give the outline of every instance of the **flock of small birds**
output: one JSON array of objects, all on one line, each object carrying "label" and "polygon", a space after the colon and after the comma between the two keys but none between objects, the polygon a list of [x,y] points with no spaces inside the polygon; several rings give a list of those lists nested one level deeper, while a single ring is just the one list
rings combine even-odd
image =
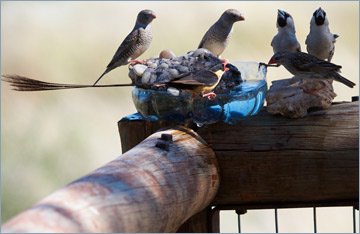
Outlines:
[{"label": "flock of small birds", "polygon": [[344,84],[351,88],[356,85],[339,74],[341,67],[330,62],[334,54],[336,40],[339,36],[330,32],[328,19],[324,10],[320,8],[314,12],[310,22],[310,32],[307,37],[305,43],[307,47],[308,54],[301,52],[301,48],[295,34],[296,33],[294,21],[291,15],[285,11],[279,10],[278,11],[277,23],[278,33],[272,40],[271,45],[273,48],[274,54],[268,64],[277,64],[276,66],[282,65],[292,74],[303,79],[320,80],[335,80]]},{"label": "flock of small birds", "polygon": [[[123,41],[105,70],[93,85],[77,85],[50,83],[15,75],[3,75],[3,80],[9,82],[18,91],[33,91],[91,87],[128,86],[133,85],[153,88],[166,86],[173,87],[195,94],[199,94],[204,97],[215,98],[216,94],[212,91],[218,86],[217,93],[241,83],[240,72],[225,59],[219,59],[228,44],[232,35],[234,23],[245,20],[244,16],[237,10],[228,8],[220,17],[207,31],[200,42],[197,50],[191,51],[183,56],[176,57],[171,51],[165,50],[158,57],[141,61],[135,60],[149,48],[153,37],[151,23],[157,17],[153,10],[142,10],[138,14],[134,28]],[[277,22],[278,33],[274,37],[271,44],[274,54],[266,66],[278,66],[283,65],[290,73],[303,79],[337,81],[342,83],[352,88],[355,84],[339,74],[341,67],[330,62],[334,54],[337,35],[330,32],[328,19],[324,10],[320,8],[313,13],[310,24],[310,32],[306,40],[308,54],[301,51],[300,45],[296,37],[295,25],[292,16],[286,12],[278,9]],[[130,71],[129,76],[132,80],[132,84],[104,85],[97,85],[104,75],[116,68],[130,63]],[[229,74],[225,83],[224,74]],[[232,79],[236,80],[235,84],[228,81]]]}]

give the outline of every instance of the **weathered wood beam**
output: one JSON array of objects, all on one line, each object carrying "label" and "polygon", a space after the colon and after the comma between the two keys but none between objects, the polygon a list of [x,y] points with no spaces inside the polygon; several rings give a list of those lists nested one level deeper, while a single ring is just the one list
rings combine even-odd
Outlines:
[{"label": "weathered wood beam", "polygon": [[[346,203],[350,204],[358,202],[359,188],[359,101],[349,103],[343,103],[332,105],[329,109],[312,111],[308,116],[298,119],[290,119],[279,116],[273,116],[262,110],[259,115],[248,118],[235,125],[229,125],[225,123],[217,123],[196,129],[197,133],[213,148],[219,163],[221,182],[219,191],[211,205],[244,205],[260,207],[300,207],[304,205],[333,205]],[[170,126],[173,124],[164,121],[158,122],[134,121],[119,121],[119,128],[121,135],[132,136],[124,140],[123,149],[126,150],[143,139],[135,137],[130,130],[135,129],[140,131],[145,136],[153,131],[158,127]]]},{"label": "weathered wood beam", "polygon": [[[58,190],[36,204],[31,208],[18,215],[3,225],[2,232],[14,232],[18,233],[27,232],[103,232],[107,233],[138,232],[174,232],[190,217],[205,209],[213,199],[218,189],[219,182],[217,161],[211,148],[192,130],[182,127],[177,127],[155,133],[134,148],[102,167]],[[161,139],[163,133],[172,135],[172,141],[166,140],[168,135]]]}]

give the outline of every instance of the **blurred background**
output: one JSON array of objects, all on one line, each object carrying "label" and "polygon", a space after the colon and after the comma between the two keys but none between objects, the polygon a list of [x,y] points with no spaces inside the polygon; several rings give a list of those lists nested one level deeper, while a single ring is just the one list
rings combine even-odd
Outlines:
[{"label": "blurred background", "polygon": [[[321,6],[325,10],[329,19],[331,32],[340,36],[337,40],[335,53],[332,62],[343,66],[342,75],[356,83],[355,89],[351,89],[334,81],[334,88],[337,96],[334,101],[350,101],[352,96],[359,96],[359,3],[355,1],[298,1],[294,2],[278,1],[247,1],[243,2],[231,1],[168,2],[164,1],[76,2],[59,1],[51,2],[24,2],[1,1],[1,74],[17,74],[46,81],[63,83],[92,84],[102,74],[121,42],[132,29],[139,11],[145,9],[151,9],[156,12],[157,18],[152,22],[154,36],[151,46],[139,59],[143,59],[159,54],[162,49],[170,49],[177,55],[182,55],[196,48],[205,32],[220,16],[226,9],[235,8],[243,13],[245,20],[234,25],[233,38],[221,57],[234,61],[248,61],[267,62],[273,53],[270,43],[277,30],[276,25],[277,9],[285,10],[294,17],[297,36],[303,51],[306,51],[305,40],[309,32],[310,20],[314,11]],[[1,222],[5,221],[32,205],[50,193],[121,155],[121,147],[116,122],[123,117],[136,112],[131,96],[131,88],[102,88],[25,93],[12,91],[8,84],[1,82]],[[312,211],[305,209],[294,211],[290,209],[279,211],[280,232],[312,232]],[[253,211],[244,217],[242,224],[244,232],[274,232],[272,216],[274,211]],[[341,208],[329,215],[324,211],[324,221],[334,226],[317,227],[319,232],[352,232],[351,218],[352,208]],[[102,84],[129,83],[128,68],[124,66],[111,71],[99,82]],[[237,232],[235,212],[222,212],[221,220],[225,222],[221,227],[221,232]],[[269,86],[273,80],[292,77],[284,68],[269,68],[267,80]],[[298,212],[297,216],[293,216],[291,212]],[[309,228],[304,228],[309,221]]]}]

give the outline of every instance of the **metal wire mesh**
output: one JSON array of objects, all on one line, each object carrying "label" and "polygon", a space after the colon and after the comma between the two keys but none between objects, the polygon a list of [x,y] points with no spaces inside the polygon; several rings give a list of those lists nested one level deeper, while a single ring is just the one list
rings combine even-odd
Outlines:
[{"label": "metal wire mesh", "polygon": [[[284,219],[284,215],[279,216],[279,212],[284,212],[290,208],[260,209],[244,209],[243,207],[236,209],[236,206],[217,207],[213,208],[222,212],[225,211],[233,211],[232,215],[237,215],[236,219],[237,221],[237,230],[226,228],[224,228],[223,222],[227,220],[220,220],[220,223],[218,232],[236,232],[240,233],[245,232],[266,232],[270,233],[299,232],[317,233],[318,231],[323,232],[327,232],[356,233],[358,229],[359,223],[358,216],[359,218],[358,203],[354,206],[331,206],[323,207],[325,206],[316,207],[318,206],[310,207],[294,208],[289,210],[306,210],[307,216],[307,222],[304,222],[303,218],[295,218],[298,223],[303,226],[299,231],[295,226],[290,231],[288,221]],[[273,228],[265,230],[248,231],[252,229],[245,226],[250,224],[243,221],[243,219],[253,211],[258,211],[260,210],[273,211]],[[343,223],[342,219],[337,222],[333,222],[331,218],[335,213],[342,214],[347,221]],[[253,220],[252,226],[262,222],[265,220]],[[332,225],[336,225],[336,229],[332,229],[335,231],[329,231]],[[337,224],[341,222],[342,223],[341,227]],[[311,222],[312,227],[308,227]],[[307,231],[304,231],[307,225]],[[213,232],[216,232],[216,226]],[[327,218],[328,222],[324,222]]]}]

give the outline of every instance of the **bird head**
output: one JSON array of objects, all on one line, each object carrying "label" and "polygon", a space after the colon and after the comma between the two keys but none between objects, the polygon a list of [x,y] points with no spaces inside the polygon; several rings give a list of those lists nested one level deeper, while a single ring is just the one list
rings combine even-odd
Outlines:
[{"label": "bird head", "polygon": [[317,26],[328,25],[328,21],[326,16],[326,12],[320,7],[320,8],[316,10],[313,14],[313,16],[311,20],[311,24],[316,24]]},{"label": "bird head", "polygon": [[139,13],[137,17],[137,23],[139,23],[141,25],[147,25],[151,23],[154,18],[155,20],[156,16],[156,15],[154,11],[150,10],[143,10],[140,12]]},{"label": "bird head", "polygon": [[225,23],[233,25],[232,24],[238,21],[242,21],[246,19],[244,17],[238,10],[232,9],[227,9],[222,15],[220,19],[222,19]]},{"label": "bird head", "polygon": [[268,63],[269,64],[283,64],[285,62],[285,58],[293,52],[287,51],[280,51],[276,53],[271,57],[271,58]]},{"label": "bird head", "polygon": [[282,28],[289,28],[295,31],[294,21],[293,20],[292,16],[288,13],[282,10],[278,9],[277,22],[277,27],[281,29]]}]

